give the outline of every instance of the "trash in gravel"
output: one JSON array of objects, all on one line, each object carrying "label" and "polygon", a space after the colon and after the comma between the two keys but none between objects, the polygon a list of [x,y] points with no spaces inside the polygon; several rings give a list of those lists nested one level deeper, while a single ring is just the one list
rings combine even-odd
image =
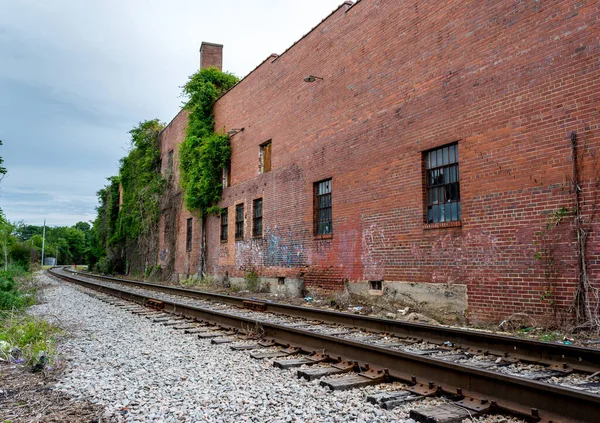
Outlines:
[{"label": "trash in gravel", "polygon": [[583,343],[587,344],[600,344],[600,339],[598,340],[588,340]]},{"label": "trash in gravel", "polygon": [[353,311],[357,312],[361,311],[363,307],[362,306],[359,306],[351,308]]},{"label": "trash in gravel", "polygon": [[309,302],[313,301],[313,298],[309,296],[307,296],[303,299],[305,299],[305,301]]},{"label": "trash in gravel", "polygon": [[446,341],[442,344],[445,346],[449,347],[453,347],[455,345],[450,341]]},{"label": "trash in gravel", "polygon": [[15,363],[21,363],[25,360],[23,358],[22,360],[23,353],[21,349],[17,347],[12,347],[9,351],[9,361],[11,361]]},{"label": "trash in gravel", "polygon": [[565,336],[564,338],[563,336],[563,343],[566,345],[570,345],[574,342],[574,338],[569,338]]},{"label": "trash in gravel", "polygon": [[404,316],[409,312],[410,308],[408,306],[403,309],[399,310],[398,309],[398,313],[403,316]]},{"label": "trash in gravel", "polygon": [[40,350],[36,358],[35,363],[32,368],[32,372],[38,372],[42,371],[45,367],[49,360],[47,355],[46,354],[43,350]]}]

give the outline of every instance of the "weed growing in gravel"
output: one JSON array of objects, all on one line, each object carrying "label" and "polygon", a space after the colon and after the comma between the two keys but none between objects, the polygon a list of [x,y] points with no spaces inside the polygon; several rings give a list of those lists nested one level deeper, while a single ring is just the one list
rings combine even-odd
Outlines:
[{"label": "weed growing in gravel", "polygon": [[30,365],[43,364],[47,363],[38,363],[41,359],[45,360],[54,354],[57,336],[61,334],[61,330],[57,327],[39,318],[28,315],[22,313],[14,312],[0,319],[0,356],[6,360],[15,360],[22,361]]},{"label": "weed growing in gravel", "polygon": [[17,266],[9,266],[8,270],[4,270],[0,271],[0,318],[5,311],[16,309],[22,309],[35,303],[35,288],[30,277],[26,273],[23,269]]}]

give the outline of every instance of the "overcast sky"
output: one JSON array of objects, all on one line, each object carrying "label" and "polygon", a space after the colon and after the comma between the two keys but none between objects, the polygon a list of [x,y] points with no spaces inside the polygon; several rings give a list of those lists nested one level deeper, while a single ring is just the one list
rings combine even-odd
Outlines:
[{"label": "overcast sky", "polygon": [[210,0],[54,0],[50,1],[0,0],[0,138],[4,143],[0,151],[9,172],[0,186],[0,206],[10,220],[42,225],[45,217],[49,225],[72,225],[76,222],[94,220],[97,202],[96,193],[117,170],[119,158],[126,154],[129,143],[128,131],[140,121],[156,118],[168,123],[181,107],[180,87],[199,66],[199,46],[202,41],[224,44],[224,69],[242,78],[272,53],[281,53],[341,4],[344,0]]}]

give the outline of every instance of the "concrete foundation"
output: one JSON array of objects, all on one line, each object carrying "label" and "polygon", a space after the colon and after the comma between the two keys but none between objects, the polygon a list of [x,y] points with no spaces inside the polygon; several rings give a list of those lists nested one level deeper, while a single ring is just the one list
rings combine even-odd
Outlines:
[{"label": "concrete foundation", "polygon": [[248,285],[248,281],[244,278],[238,277],[230,277],[229,280],[230,285],[233,289],[240,290],[247,290],[267,293],[276,294],[280,297],[288,298],[301,296],[304,288],[303,280],[298,278],[287,278],[289,277],[271,278],[267,277],[263,278],[259,278],[255,288]]},{"label": "concrete foundation", "polygon": [[348,293],[365,297],[370,301],[376,304],[381,301],[388,302],[396,302],[420,309],[435,310],[451,313],[456,313],[463,314],[467,309],[467,286],[464,284],[447,284],[425,283],[390,281],[383,281],[382,286],[383,290],[372,290],[369,281],[349,283],[347,283]]}]

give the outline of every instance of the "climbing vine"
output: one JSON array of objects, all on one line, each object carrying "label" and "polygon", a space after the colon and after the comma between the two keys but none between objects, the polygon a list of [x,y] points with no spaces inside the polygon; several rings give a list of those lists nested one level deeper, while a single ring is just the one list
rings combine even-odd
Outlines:
[{"label": "climbing vine", "polygon": [[157,230],[160,213],[160,202],[166,183],[162,176],[158,133],[165,127],[162,123],[155,119],[142,122],[131,130],[131,149],[126,157],[121,159],[118,176],[109,178],[109,184],[98,192],[100,205],[97,209],[98,214],[94,223],[92,247],[94,258],[103,273],[126,272],[132,267],[134,271],[140,272],[157,259]]},{"label": "climbing vine", "polygon": [[221,174],[222,170],[230,159],[231,151],[228,134],[222,133],[215,133],[214,126],[213,105],[218,98],[237,83],[238,79],[230,73],[222,72],[215,68],[206,68],[199,71],[190,77],[188,81],[183,87],[183,95],[188,101],[184,107],[189,113],[186,137],[179,150],[181,183],[184,193],[184,199],[187,210],[198,212],[201,216],[218,211],[216,205],[220,199],[222,191]]}]

